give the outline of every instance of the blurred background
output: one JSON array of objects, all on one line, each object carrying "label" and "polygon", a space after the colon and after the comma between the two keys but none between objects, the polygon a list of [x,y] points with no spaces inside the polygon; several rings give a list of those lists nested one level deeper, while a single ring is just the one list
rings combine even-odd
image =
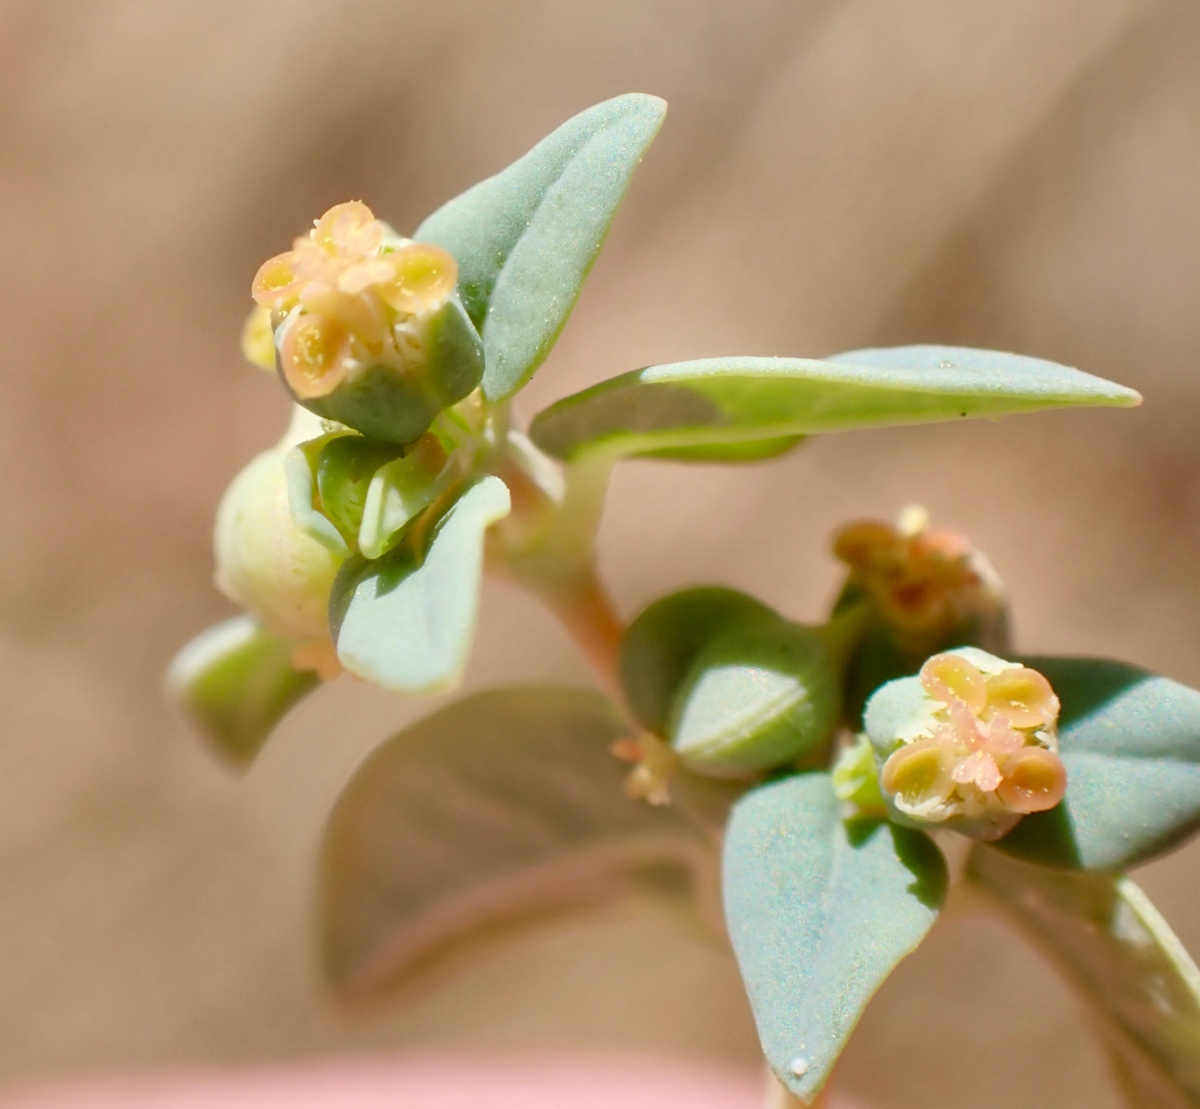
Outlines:
[{"label": "blurred background", "polygon": [[[603,530],[603,564],[624,613],[683,583],[718,581],[754,591],[795,618],[817,618],[837,583],[828,535],[848,515],[891,516],[912,500],[971,533],[1010,583],[1023,649],[1116,655],[1200,686],[1200,376],[1200,66],[1200,7],[1189,0],[739,0],[446,0],[427,2],[5,0],[0,5],[0,293],[5,310],[0,432],[0,1088],[65,1075],[143,1067],[221,1066],[410,1047],[649,1049],[757,1065],[754,1035],[732,963],[642,908],[613,909],[543,927],[420,995],[356,1015],[336,1012],[322,995],[310,933],[311,868],[323,817],[340,784],[372,745],[437,702],[398,700],[345,678],[305,702],[243,779],[216,766],[161,701],[162,669],[185,639],[233,610],[211,588],[210,522],[221,491],[246,459],[281,434],[288,404],[269,378],[241,362],[238,339],[253,271],[334,202],[360,197],[402,231],[479,178],[499,170],[574,112],[625,90],[662,94],[672,108],[558,349],[521,400],[526,416],[561,394],[638,365],[720,354],[823,355],[857,346],[939,341],[1025,351],[1134,385],[1147,399],[1137,412],[1088,411],[830,437],[776,462],[743,468],[627,463],[616,478]],[[880,1107],[1116,1106],[1073,1003],[1035,956],[998,924],[944,929],[883,987],[840,1069],[843,1087]],[[469,685],[536,677],[587,680],[558,629],[523,595],[489,584]],[[1190,847],[1139,876],[1193,952],[1200,950],[1200,847]]]}]

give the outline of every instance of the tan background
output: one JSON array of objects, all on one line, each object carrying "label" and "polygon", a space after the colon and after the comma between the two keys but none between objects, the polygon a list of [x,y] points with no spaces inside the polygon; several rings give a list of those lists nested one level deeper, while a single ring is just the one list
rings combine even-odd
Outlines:
[{"label": "tan background", "polygon": [[[310,865],[323,811],[356,760],[398,723],[424,710],[345,680],[304,704],[246,780],[214,767],[160,702],[160,673],[178,644],[230,610],[210,588],[209,521],[225,482],[286,420],[282,393],[238,358],[237,337],[253,269],[332,202],[360,196],[402,229],[590,103],[635,88],[668,97],[672,112],[556,354],[524,398],[527,412],[570,389],[650,362],[726,353],[819,355],[855,346],[933,339],[1027,351],[1077,365],[1142,389],[1145,408],[835,437],[763,467],[726,470],[637,463],[618,474],[603,535],[605,566],[626,613],[674,584],[712,579],[750,588],[797,617],[816,617],[836,582],[826,537],[847,514],[891,514],[913,498],[975,535],[1011,584],[1025,648],[1115,654],[1199,685],[1200,321],[1200,8],[1191,0],[825,0],[290,3],[6,0],[0,7],[0,396],[0,1082],[135,1065],[234,1064],[405,1045],[636,1047],[753,1061],[755,1043],[731,964],[640,911],[614,911],[541,932],[416,1001],[350,1020],[322,1004],[307,928]],[[940,933],[886,985],[846,1057],[844,1085],[886,1107],[1113,1106],[1071,1003],[1039,963],[997,926],[978,925]],[[522,596],[489,588],[471,684],[535,675],[583,678],[558,630]],[[1200,948],[1199,848],[1143,871],[1144,882],[1194,951]]]}]

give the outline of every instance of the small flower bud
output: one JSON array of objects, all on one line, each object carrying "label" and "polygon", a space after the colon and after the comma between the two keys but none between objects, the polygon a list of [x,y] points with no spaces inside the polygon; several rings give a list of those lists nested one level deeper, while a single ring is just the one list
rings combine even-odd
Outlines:
[{"label": "small flower bud", "polygon": [[858,737],[855,743],[842,751],[832,771],[832,783],[835,795],[865,814],[879,814],[887,811],[879,779],[879,773],[874,750],[866,735]]},{"label": "small flower bud", "polygon": [[971,645],[1002,653],[1009,650],[1007,604],[1003,583],[984,554],[973,547],[966,536],[948,529],[931,527],[925,510],[913,505],[902,514],[896,526],[879,521],[862,521],[845,526],[835,536],[834,553],[850,570],[835,609],[835,615],[865,604],[869,613],[861,640],[850,658],[846,678],[848,708],[853,723],[870,693],[889,680],[915,673],[926,658],[947,648]]},{"label": "small flower bud", "polygon": [[1022,815],[1052,808],[1062,800],[1066,785],[1066,771],[1057,753],[1058,698],[1042,674],[974,648],[962,648],[927,659],[918,676],[894,681],[880,688],[866,704],[865,727],[881,770],[880,784],[895,815],[917,825],[941,824],[980,839],[996,839],[1007,833]]},{"label": "small flower bud", "polygon": [[641,732],[636,738],[629,737],[616,741],[609,750],[616,758],[635,764],[626,779],[626,793],[632,800],[641,800],[657,807],[671,803],[670,781],[679,766],[679,758],[665,742],[651,732]]},{"label": "small flower bud", "polygon": [[818,754],[831,738],[840,714],[841,700],[837,674],[821,637],[812,629],[779,618],[760,619],[718,634],[696,657],[674,703],[668,730],[672,748],[689,768],[706,775],[731,778],[746,777]]},{"label": "small flower bud", "polygon": [[482,343],[456,295],[457,267],[452,256],[439,247],[400,238],[358,201],[330,208],[309,234],[296,240],[292,250],[268,260],[257,273],[251,289],[257,304],[271,313],[280,377],[296,401],[318,414],[385,442],[408,443],[420,436],[440,412],[469,394],[480,382],[483,369]]}]

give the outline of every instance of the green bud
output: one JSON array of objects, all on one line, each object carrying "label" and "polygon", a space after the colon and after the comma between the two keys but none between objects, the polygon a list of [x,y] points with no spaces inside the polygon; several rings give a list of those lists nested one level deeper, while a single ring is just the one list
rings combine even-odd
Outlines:
[{"label": "green bud", "polygon": [[170,697],[201,730],[214,748],[236,764],[249,763],[287,710],[320,683],[316,672],[298,670],[293,663],[294,644],[266,631],[251,617],[243,615],[224,622],[199,635],[178,653],[167,674],[167,690]]},{"label": "green bud", "polygon": [[837,673],[820,636],[812,629],[776,617],[719,633],[698,653],[674,705],[669,732],[670,744],[686,765],[699,772],[719,777],[744,777],[821,754],[837,725],[842,703]]},{"label": "green bud", "polygon": [[879,780],[879,771],[874,748],[867,735],[860,735],[853,745],[843,750],[833,768],[832,781],[834,792],[839,799],[853,805],[863,814],[879,814],[888,811]]}]

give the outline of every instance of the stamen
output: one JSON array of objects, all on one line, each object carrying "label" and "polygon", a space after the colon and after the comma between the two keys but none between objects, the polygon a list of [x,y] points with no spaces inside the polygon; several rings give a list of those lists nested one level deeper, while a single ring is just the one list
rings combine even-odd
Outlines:
[{"label": "stamen", "polygon": [[834,552],[839,561],[857,569],[864,569],[872,563],[880,551],[895,545],[898,538],[896,530],[889,525],[879,521],[860,521],[844,526],[835,537]]}]

